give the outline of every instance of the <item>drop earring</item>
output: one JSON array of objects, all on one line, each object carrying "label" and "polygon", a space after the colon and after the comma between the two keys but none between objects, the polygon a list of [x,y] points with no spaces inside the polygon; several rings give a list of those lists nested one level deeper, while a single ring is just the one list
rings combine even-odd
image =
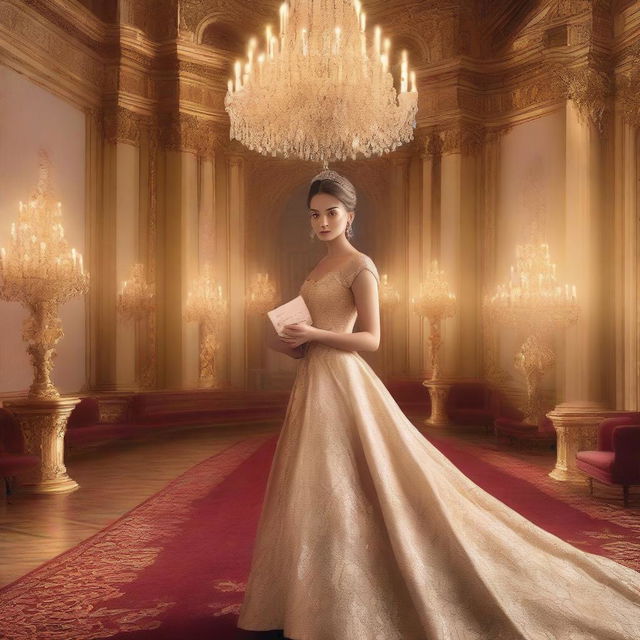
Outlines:
[{"label": "drop earring", "polygon": [[350,221],[347,225],[346,229],[345,234],[348,239],[351,239],[353,236],[352,224]]},{"label": "drop earring", "polygon": [[311,241],[315,241],[314,240],[316,236],[315,232],[312,229],[309,236]]}]

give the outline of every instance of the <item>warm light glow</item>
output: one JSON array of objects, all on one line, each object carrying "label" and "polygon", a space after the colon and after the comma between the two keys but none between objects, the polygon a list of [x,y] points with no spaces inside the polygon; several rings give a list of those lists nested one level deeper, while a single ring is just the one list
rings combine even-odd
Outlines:
[{"label": "warm light glow", "polygon": [[510,266],[510,277],[506,284],[499,284],[493,296],[485,301],[498,320],[508,324],[528,327],[532,330],[567,326],[576,321],[578,312],[576,287],[559,283],[556,276],[556,265],[551,262],[548,243],[535,244],[531,243],[516,246],[516,265]]},{"label": "warm light glow", "polygon": [[379,290],[379,299],[382,308],[389,308],[398,303],[400,299],[400,295],[396,288],[388,281],[388,274],[384,273],[381,276]]},{"label": "warm light glow", "polygon": [[0,299],[20,302],[30,310],[31,317],[23,329],[23,339],[29,343],[28,349],[34,368],[34,380],[28,396],[39,399],[58,398],[59,394],[50,379],[55,346],[63,334],[58,313],[58,306],[77,296],[85,294],[89,288],[89,274],[84,270],[83,255],[68,245],[62,224],[62,203],[54,200],[50,172],[50,164],[46,153],[40,152],[40,173],[38,185],[27,206],[18,202],[18,220],[11,225],[8,249],[0,248]]},{"label": "warm light glow", "polygon": [[247,50],[248,63],[244,69],[236,62],[234,83],[229,83],[225,103],[231,122],[230,136],[263,155],[278,155],[328,163],[337,160],[355,159],[359,154],[368,157],[387,153],[412,139],[417,109],[417,92],[414,77],[409,70],[407,53],[403,53],[401,91],[396,93],[393,77],[389,71],[391,48],[389,37],[384,39],[384,52],[381,27],[375,26],[372,49],[366,32],[366,15],[359,0],[337,0],[328,4],[318,0],[297,0],[280,5],[280,38],[275,36],[270,25],[266,25],[263,52],[258,57],[258,69],[251,64],[257,51],[251,44]]},{"label": "warm light glow", "polygon": [[253,278],[248,291],[247,308],[251,311],[262,314],[274,307],[276,302],[276,287],[274,282],[269,277],[269,273],[257,273]]},{"label": "warm light glow", "polygon": [[420,316],[429,320],[430,330],[429,340],[431,360],[431,381],[437,380],[440,376],[439,359],[439,353],[441,342],[440,324],[442,319],[452,316],[457,312],[457,304],[455,294],[449,289],[444,270],[440,269],[437,260],[433,260],[423,282],[421,282],[419,295],[411,298],[411,303],[415,312]]},{"label": "warm light glow", "polygon": [[144,265],[139,263],[133,265],[129,279],[124,281],[121,292],[118,297],[118,312],[127,319],[140,320],[155,310],[155,287],[146,282]]}]

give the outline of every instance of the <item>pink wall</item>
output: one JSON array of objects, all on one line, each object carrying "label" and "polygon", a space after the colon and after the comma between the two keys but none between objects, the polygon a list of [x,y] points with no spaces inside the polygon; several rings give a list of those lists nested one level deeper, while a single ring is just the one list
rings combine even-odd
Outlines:
[{"label": "pink wall", "polygon": [[[8,244],[11,222],[17,218],[19,200],[26,201],[36,185],[38,177],[38,151],[42,147],[49,153],[53,166],[54,187],[63,206],[63,225],[70,244],[85,255],[85,265],[89,262],[85,252],[85,117],[82,111],[31,82],[28,78],[0,65],[0,247]],[[85,352],[85,300],[78,297],[62,307],[61,314],[65,336],[59,343],[53,378],[60,391],[66,393],[77,392],[84,386],[86,377]],[[32,375],[31,368],[21,336],[21,325],[26,313],[23,307],[15,303],[0,302],[0,396],[23,391],[30,385]]]}]

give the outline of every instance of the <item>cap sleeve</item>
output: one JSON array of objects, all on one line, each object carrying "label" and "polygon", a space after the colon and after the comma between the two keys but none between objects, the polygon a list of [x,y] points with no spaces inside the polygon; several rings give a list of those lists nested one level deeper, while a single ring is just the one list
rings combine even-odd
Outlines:
[{"label": "cap sleeve", "polygon": [[357,257],[349,263],[343,274],[343,282],[346,287],[350,288],[353,282],[359,273],[364,270],[370,271],[374,276],[379,285],[380,279],[377,269],[373,261],[367,255],[362,255]]}]

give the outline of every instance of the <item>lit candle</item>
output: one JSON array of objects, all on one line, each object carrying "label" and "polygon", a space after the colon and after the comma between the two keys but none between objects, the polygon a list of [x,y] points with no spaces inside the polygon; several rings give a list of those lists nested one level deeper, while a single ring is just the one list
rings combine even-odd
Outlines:
[{"label": "lit candle", "polygon": [[574,284],[572,287],[572,298],[575,300],[577,296],[576,287]]},{"label": "lit candle", "polygon": [[406,50],[403,50],[401,56],[401,93],[406,93],[408,89],[408,55]]},{"label": "lit candle", "polygon": [[379,58],[381,54],[381,46],[382,30],[380,26],[376,26],[374,32],[374,47],[375,55]]},{"label": "lit candle", "polygon": [[16,227],[15,223],[12,223],[11,228],[11,234],[13,242],[17,241],[16,240]]},{"label": "lit candle", "polygon": [[74,268],[76,267],[77,255],[75,248],[72,248],[71,251],[71,255]]},{"label": "lit candle", "polygon": [[271,44],[272,38],[272,30],[271,25],[267,25],[266,28],[266,34],[265,32],[266,40],[266,50],[268,54],[270,51]]},{"label": "lit candle", "polygon": [[366,30],[366,15],[363,11],[360,15],[360,27],[363,34]]},{"label": "lit candle", "polygon": [[415,71],[411,71],[410,75],[411,81],[411,92],[413,93],[417,93],[416,73]]},{"label": "lit candle", "polygon": [[2,269],[4,271],[6,267],[6,251],[4,248],[0,248],[0,257]]},{"label": "lit candle", "polygon": [[276,36],[272,36],[271,42],[270,53],[270,58],[274,59],[274,57],[278,52],[277,47],[278,49],[278,40]]},{"label": "lit candle", "polygon": [[78,256],[80,271],[81,274],[84,274],[83,263],[83,258],[82,254],[79,254]]},{"label": "lit candle", "polygon": [[229,93],[233,93],[233,81],[230,79],[229,79],[227,84],[228,90]]},{"label": "lit candle", "polygon": [[387,58],[387,62],[390,58],[390,52],[391,42],[389,38],[388,37],[384,39],[384,53]]},{"label": "lit candle", "polygon": [[304,56],[308,56],[308,40],[307,31],[304,27],[301,32],[302,40],[302,51]]},{"label": "lit candle", "polygon": [[254,37],[250,39],[248,47],[248,51],[249,65],[251,69],[253,65],[254,53],[257,46],[257,39]]},{"label": "lit candle", "polygon": [[335,29],[335,53],[336,55],[340,55],[340,42],[341,30],[340,26],[336,26]]},{"label": "lit candle", "polygon": [[235,77],[235,90],[238,91],[242,88],[241,79],[241,69],[242,69],[240,60],[236,60],[234,65]]},{"label": "lit candle", "polygon": [[19,204],[19,212],[22,213],[24,205],[22,201],[20,201]]},{"label": "lit candle", "polygon": [[261,53],[258,57],[258,81],[260,85],[262,85],[263,75],[263,67],[265,59],[265,55]]}]

